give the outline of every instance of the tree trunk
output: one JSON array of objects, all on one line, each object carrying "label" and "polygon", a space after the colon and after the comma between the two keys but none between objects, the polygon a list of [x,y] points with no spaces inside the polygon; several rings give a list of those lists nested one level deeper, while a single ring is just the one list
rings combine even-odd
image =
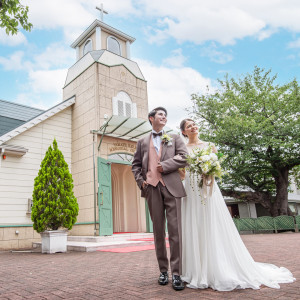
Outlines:
[{"label": "tree trunk", "polygon": [[277,211],[277,215],[288,215],[288,179],[289,169],[287,168],[283,168],[278,170],[278,173],[276,177],[274,177],[276,186],[276,196],[274,206],[274,212]]}]

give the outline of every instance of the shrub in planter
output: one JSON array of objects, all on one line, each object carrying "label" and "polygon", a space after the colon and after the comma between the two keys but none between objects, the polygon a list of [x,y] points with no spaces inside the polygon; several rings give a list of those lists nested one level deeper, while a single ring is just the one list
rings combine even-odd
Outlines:
[{"label": "shrub in planter", "polygon": [[31,218],[33,222],[33,228],[39,233],[50,230],[57,230],[60,228],[65,228],[70,230],[76,221],[79,209],[78,204],[73,192],[73,181],[71,173],[69,172],[68,165],[65,161],[62,153],[58,148],[56,140],[54,138],[53,145],[53,149],[50,145],[41,164],[38,176],[35,178],[33,196],[33,204]]}]

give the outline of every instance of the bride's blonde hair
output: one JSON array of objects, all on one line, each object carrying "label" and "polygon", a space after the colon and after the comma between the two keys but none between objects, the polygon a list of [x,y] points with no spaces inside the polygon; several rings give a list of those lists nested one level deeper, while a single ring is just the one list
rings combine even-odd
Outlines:
[{"label": "bride's blonde hair", "polygon": [[183,134],[183,132],[185,129],[185,125],[187,121],[191,121],[194,122],[194,120],[189,118],[185,118],[187,119],[182,120],[180,124],[180,128],[181,132],[184,137],[187,137],[187,135]]}]

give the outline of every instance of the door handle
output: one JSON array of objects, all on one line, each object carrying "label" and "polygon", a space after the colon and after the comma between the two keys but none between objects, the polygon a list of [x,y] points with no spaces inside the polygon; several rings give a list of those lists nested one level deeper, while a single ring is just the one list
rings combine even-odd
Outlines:
[{"label": "door handle", "polygon": [[100,205],[103,205],[103,191],[100,192],[101,196],[101,201]]}]

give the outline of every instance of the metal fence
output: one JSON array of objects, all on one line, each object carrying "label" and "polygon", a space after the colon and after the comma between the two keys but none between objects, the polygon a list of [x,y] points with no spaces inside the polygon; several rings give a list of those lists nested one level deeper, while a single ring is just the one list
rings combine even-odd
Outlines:
[{"label": "metal fence", "polygon": [[255,233],[258,232],[265,231],[278,233],[279,230],[292,230],[299,233],[300,221],[300,216],[291,216],[281,215],[283,216],[272,217],[266,216],[255,218],[232,218],[239,232],[246,231],[251,231]]}]

